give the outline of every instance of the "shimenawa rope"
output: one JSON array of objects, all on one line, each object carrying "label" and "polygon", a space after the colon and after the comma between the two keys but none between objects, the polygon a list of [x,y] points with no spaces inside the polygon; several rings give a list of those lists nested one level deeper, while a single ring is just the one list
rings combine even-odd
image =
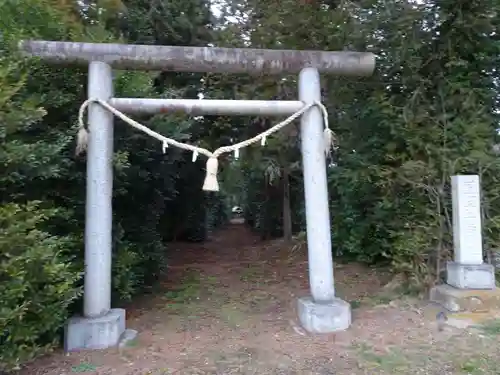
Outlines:
[{"label": "shimenawa rope", "polygon": [[213,152],[203,148],[180,142],[157,133],[127,116],[110,105],[105,101],[94,98],[90,98],[81,105],[78,118],[79,128],[77,139],[76,154],[78,155],[86,149],[89,135],[84,120],[84,112],[91,103],[97,103],[131,126],[157,139],[163,143],[163,153],[169,145],[193,152],[193,162],[196,161],[198,154],[202,154],[208,157],[206,168],[206,175],[202,190],[209,191],[219,191],[219,185],[217,180],[218,162],[218,156],[224,153],[233,152],[237,158],[239,154],[239,149],[246,147],[260,140],[263,147],[266,141],[266,137],[278,131],[291,123],[298,118],[308,110],[314,106],[318,106],[322,111],[324,124],[324,150],[327,155],[335,144],[335,137],[328,125],[328,116],[327,111],[323,104],[317,101],[306,104],[298,111],[286,119],[256,136],[244,141],[228,146],[224,146],[220,147]]}]

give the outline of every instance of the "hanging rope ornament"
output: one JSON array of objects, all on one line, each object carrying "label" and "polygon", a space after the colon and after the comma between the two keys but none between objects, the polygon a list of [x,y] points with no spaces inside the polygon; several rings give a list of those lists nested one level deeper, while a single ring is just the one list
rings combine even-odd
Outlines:
[{"label": "hanging rope ornament", "polygon": [[338,148],[337,145],[337,141],[334,133],[330,128],[326,127],[324,130],[323,137],[324,143],[325,153],[328,157],[332,149],[335,150]]},{"label": "hanging rope ornament", "polygon": [[85,151],[87,147],[88,143],[88,140],[89,136],[88,131],[85,127],[85,126],[80,125],[77,135],[77,143],[76,147],[75,154],[78,155]]},{"label": "hanging rope ornament", "polygon": [[78,118],[79,126],[77,137],[76,155],[80,154],[87,149],[89,134],[84,121],[84,114],[89,105],[93,103],[97,103],[109,111],[129,125],[162,142],[162,150],[164,154],[169,145],[192,152],[192,161],[195,162],[200,153],[208,158],[206,165],[206,175],[203,186],[203,190],[208,191],[219,191],[219,186],[217,178],[218,168],[218,157],[224,153],[234,152],[235,159],[239,159],[239,150],[260,141],[261,146],[265,146],[267,137],[288,125],[298,118],[311,108],[315,106],[319,107],[322,112],[325,129],[323,133],[324,147],[324,151],[327,156],[332,149],[337,150],[335,134],[328,126],[328,114],[326,109],[322,103],[316,101],[306,104],[298,111],[283,121],[256,136],[233,145],[220,147],[213,152],[203,148],[176,141],[175,140],[161,135],[134,120],[102,100],[90,98],[81,105]]},{"label": "hanging rope ornament", "polygon": [[208,158],[206,166],[206,174],[204,182],[202,189],[205,191],[219,191],[219,186],[217,178],[218,166],[218,158],[213,156]]}]

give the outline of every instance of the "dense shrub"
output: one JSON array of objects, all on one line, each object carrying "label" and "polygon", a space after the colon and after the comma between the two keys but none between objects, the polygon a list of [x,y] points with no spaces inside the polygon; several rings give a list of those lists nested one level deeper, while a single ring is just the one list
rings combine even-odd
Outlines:
[{"label": "dense shrub", "polygon": [[[78,294],[83,282],[80,273],[84,268],[83,240],[85,208],[85,156],[74,157],[74,140],[79,106],[85,99],[87,71],[76,67],[54,67],[36,60],[26,60],[16,53],[19,39],[61,40],[107,42],[149,34],[148,27],[163,38],[159,44],[172,44],[170,31],[192,27],[178,17],[179,13],[189,15],[209,7],[198,2],[188,11],[185,2],[167,2],[164,10],[169,17],[168,32],[159,31],[151,16],[150,5],[128,2],[126,14],[116,11],[124,4],[120,1],[100,2],[99,4],[52,0],[8,0],[0,3],[0,225],[0,369],[10,369],[48,350],[59,341],[62,326],[68,315],[82,310],[82,300]],[[163,224],[177,221],[171,210],[172,206],[179,206],[178,211],[187,213],[181,220],[188,223],[190,237],[197,240],[203,239],[205,214],[199,183],[195,182],[199,200],[195,202],[183,187],[198,174],[202,180],[205,171],[191,168],[191,155],[171,149],[165,154],[157,141],[115,121],[115,141],[113,195],[113,304],[128,299],[150,285],[164,272],[168,253],[165,242],[173,232],[172,227]],[[197,92],[201,77],[174,73],[175,83],[169,82],[167,76],[141,72],[115,71],[114,86],[116,95],[124,97],[172,97],[179,86],[180,95],[187,96],[185,90]],[[179,140],[190,141],[192,118],[160,115],[152,118],[136,118],[163,134]],[[205,42],[192,39],[189,31],[184,41],[175,40],[176,44],[187,45]],[[201,36],[208,37],[202,27],[209,19],[199,19]]]},{"label": "dense shrub", "polygon": [[24,362],[52,349],[56,345],[58,345],[60,329],[67,318],[68,307],[79,295],[80,290],[76,285],[81,275],[72,268],[71,259],[64,255],[64,250],[72,245],[72,237],[52,236],[43,229],[44,222],[57,213],[55,209],[41,209],[35,201],[26,205],[8,204],[0,206],[0,345],[0,370],[12,370]]}]

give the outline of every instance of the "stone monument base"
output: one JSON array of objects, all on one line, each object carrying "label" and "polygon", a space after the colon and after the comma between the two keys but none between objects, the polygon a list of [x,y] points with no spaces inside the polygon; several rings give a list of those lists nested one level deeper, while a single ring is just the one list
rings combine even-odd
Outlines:
[{"label": "stone monument base", "polygon": [[447,284],[442,284],[432,288],[430,292],[430,300],[442,306],[447,310],[453,313],[483,313],[500,310],[500,289],[496,288],[487,290],[483,289],[459,289]]},{"label": "stone monument base", "polygon": [[82,350],[90,350],[105,349],[116,346],[120,346],[134,339],[138,331],[125,329],[125,309],[111,309],[108,313],[100,317],[94,318],[74,317],[69,320],[65,328],[64,347],[66,352]]},{"label": "stone monument base", "polygon": [[305,330],[310,333],[330,333],[338,331],[342,331],[348,329],[351,324],[351,307],[349,303],[338,298],[334,298],[332,301],[325,303],[315,303],[311,297],[298,298],[298,314],[300,323]]},{"label": "stone monument base", "polygon": [[447,262],[447,284],[460,289],[493,289],[496,287],[495,270],[493,265],[484,263],[479,265],[472,265],[462,264],[455,262]]}]

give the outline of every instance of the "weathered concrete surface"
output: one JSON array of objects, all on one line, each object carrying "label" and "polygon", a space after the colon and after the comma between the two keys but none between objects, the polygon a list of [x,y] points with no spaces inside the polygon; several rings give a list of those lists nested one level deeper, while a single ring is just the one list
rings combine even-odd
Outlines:
[{"label": "weathered concrete surface", "polygon": [[440,322],[436,315],[443,313],[443,307],[437,304],[431,304],[424,309],[424,314],[427,319],[432,320],[436,320],[437,328],[440,330],[447,326],[459,329],[466,329],[479,326],[489,321],[500,318],[500,310],[490,310],[486,312],[459,312],[455,313],[447,311],[444,311],[446,317],[445,321]]},{"label": "weathered concrete surface", "polygon": [[351,307],[349,303],[338,298],[333,299],[331,302],[325,303],[315,303],[311,297],[298,298],[298,314],[300,322],[303,328],[310,333],[329,333],[346,330],[351,326]]},{"label": "weathered concrete surface", "polygon": [[447,284],[456,288],[463,289],[494,289],[496,285],[495,274],[495,269],[493,265],[485,263],[481,264],[475,264],[469,265],[456,262],[447,262]]},{"label": "weathered concrete surface", "polygon": [[486,313],[493,311],[500,310],[500,289],[483,290],[459,289],[446,284],[433,287],[430,292],[430,300],[442,306],[450,312],[457,313]]},{"label": "weathered concrete surface", "polygon": [[102,316],[94,318],[74,317],[69,320],[65,329],[65,351],[68,352],[83,350],[107,349],[119,345],[121,341],[127,342],[133,339],[138,333],[133,330],[125,330],[125,324],[126,320],[125,315],[125,310],[117,308],[111,310],[106,314]]},{"label": "weathered concrete surface", "polygon": [[323,73],[329,73],[348,76],[368,76],[373,73],[375,66],[375,55],[371,53],[344,51],[337,52],[329,51],[266,50],[262,49],[251,49],[200,47],[137,45],[131,45],[107,43],[89,43],[27,40],[20,42],[19,48],[27,56],[38,57],[47,62],[55,64],[74,64],[87,66],[91,61],[99,61],[107,63],[117,69],[153,70],[193,72],[265,74],[299,73],[303,68],[308,67],[314,68]]}]

